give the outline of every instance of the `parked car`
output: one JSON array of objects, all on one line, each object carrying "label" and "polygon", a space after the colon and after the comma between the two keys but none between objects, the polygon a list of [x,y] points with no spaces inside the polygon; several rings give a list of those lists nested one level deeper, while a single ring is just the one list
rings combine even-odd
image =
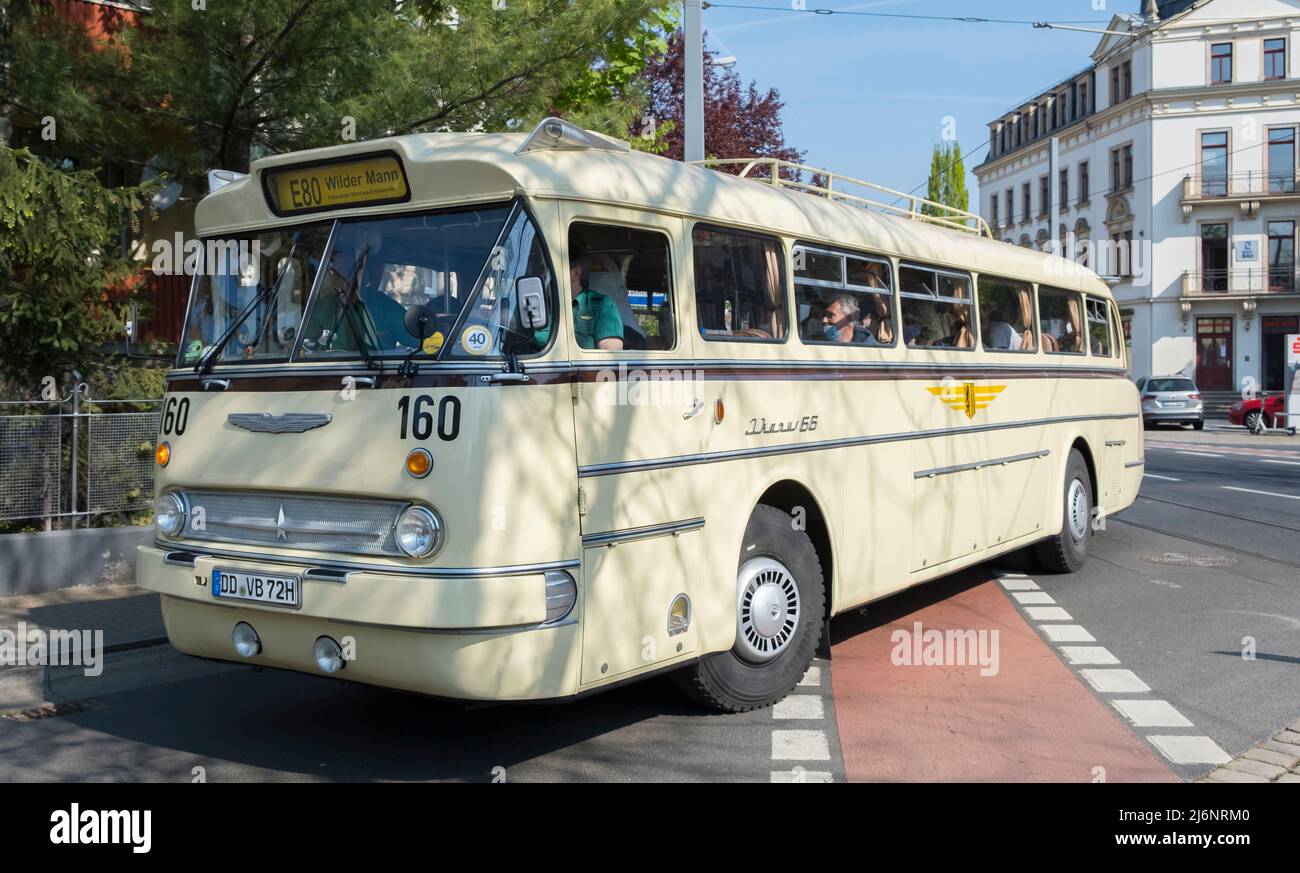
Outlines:
[{"label": "parked car", "polygon": [[1271,427],[1279,427],[1284,423],[1286,409],[1285,394],[1274,394],[1240,401],[1229,407],[1228,422],[1235,425],[1242,425],[1253,431],[1261,415],[1268,416],[1263,420]]},{"label": "parked car", "polygon": [[1152,377],[1139,378],[1136,383],[1140,394],[1144,425],[1148,427],[1163,423],[1190,424],[1197,430],[1203,429],[1204,421],[1202,396],[1192,379],[1184,376]]}]

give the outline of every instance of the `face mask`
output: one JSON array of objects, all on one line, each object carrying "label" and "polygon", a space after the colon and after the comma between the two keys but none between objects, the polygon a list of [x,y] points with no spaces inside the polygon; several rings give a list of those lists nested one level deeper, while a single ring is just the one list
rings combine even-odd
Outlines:
[{"label": "face mask", "polygon": [[825,338],[830,341],[838,341],[840,337],[840,330],[842,329],[834,324],[824,324],[823,330]]}]

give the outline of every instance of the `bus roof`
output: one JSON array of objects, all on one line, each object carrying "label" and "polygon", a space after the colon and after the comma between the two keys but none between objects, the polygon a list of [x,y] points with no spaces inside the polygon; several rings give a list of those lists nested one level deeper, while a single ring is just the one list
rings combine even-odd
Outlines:
[{"label": "bus roof", "polygon": [[[527,134],[426,133],[406,135],[268,157],[254,163],[249,177],[230,183],[200,202],[195,216],[199,235],[225,234],[336,217],[351,217],[511,198],[516,195],[596,202],[646,209],[790,236],[807,242],[834,245],[1081,290],[1110,297],[1108,286],[1094,273],[1068,259],[902,217],[898,217],[638,151],[615,148],[541,148],[519,153]],[[399,155],[409,180],[411,200],[403,204],[340,209],[313,215],[276,216],[263,193],[262,178],[268,171],[312,162],[361,156],[388,151]]]}]

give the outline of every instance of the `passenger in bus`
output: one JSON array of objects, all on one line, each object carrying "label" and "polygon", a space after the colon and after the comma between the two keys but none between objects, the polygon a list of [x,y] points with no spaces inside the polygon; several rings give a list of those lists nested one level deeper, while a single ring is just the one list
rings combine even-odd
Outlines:
[{"label": "passenger in bus", "polygon": [[992,350],[1021,350],[1024,346],[1024,340],[1020,332],[1015,329],[1011,323],[1015,316],[1009,309],[1009,304],[1005,301],[998,301],[993,304],[992,320],[989,325],[988,334],[985,340],[985,348]]},{"label": "passenger in bus", "polygon": [[867,334],[868,338],[866,344],[871,345],[893,345],[892,325],[887,300],[881,295],[873,294],[868,296],[869,308],[864,309],[860,325]]},{"label": "passenger in bus", "polygon": [[[617,306],[610,298],[590,288],[591,280],[589,264],[585,255],[576,255],[570,264],[570,275],[573,304],[575,339],[581,349],[620,350],[624,348],[622,319]],[[551,326],[534,331],[534,339],[541,346],[545,346],[549,339]]]},{"label": "passenger in bus", "polygon": [[857,300],[852,295],[841,295],[831,302],[822,318],[823,326],[823,339],[835,343],[877,345],[875,337],[859,323],[859,308]]}]

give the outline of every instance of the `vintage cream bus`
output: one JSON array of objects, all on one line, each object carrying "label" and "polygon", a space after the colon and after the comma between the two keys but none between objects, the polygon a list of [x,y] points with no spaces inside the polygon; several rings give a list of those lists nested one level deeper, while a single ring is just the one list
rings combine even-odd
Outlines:
[{"label": "vintage cream bus", "polygon": [[159,593],[170,642],[187,654],[354,680],[454,699],[512,701],[570,698],[664,671],[700,702],[734,712],[773,704],[804,675],[831,616],[1003,553],[1026,549],[1050,570],[1071,571],[1083,564],[1097,520],[1132,503],[1142,478],[1143,441],[1138,395],[1128,378],[1117,311],[1104,282],[1068,261],[991,240],[979,218],[951,210],[924,217],[915,198],[891,207],[824,173],[814,184],[774,161],[750,161],[742,177],[628,150],[626,145],[551,119],[529,134],[420,134],[270,158],[200,203],[196,222],[206,244],[175,369],[170,372],[157,451],[157,541],[139,552],[138,583]]}]

